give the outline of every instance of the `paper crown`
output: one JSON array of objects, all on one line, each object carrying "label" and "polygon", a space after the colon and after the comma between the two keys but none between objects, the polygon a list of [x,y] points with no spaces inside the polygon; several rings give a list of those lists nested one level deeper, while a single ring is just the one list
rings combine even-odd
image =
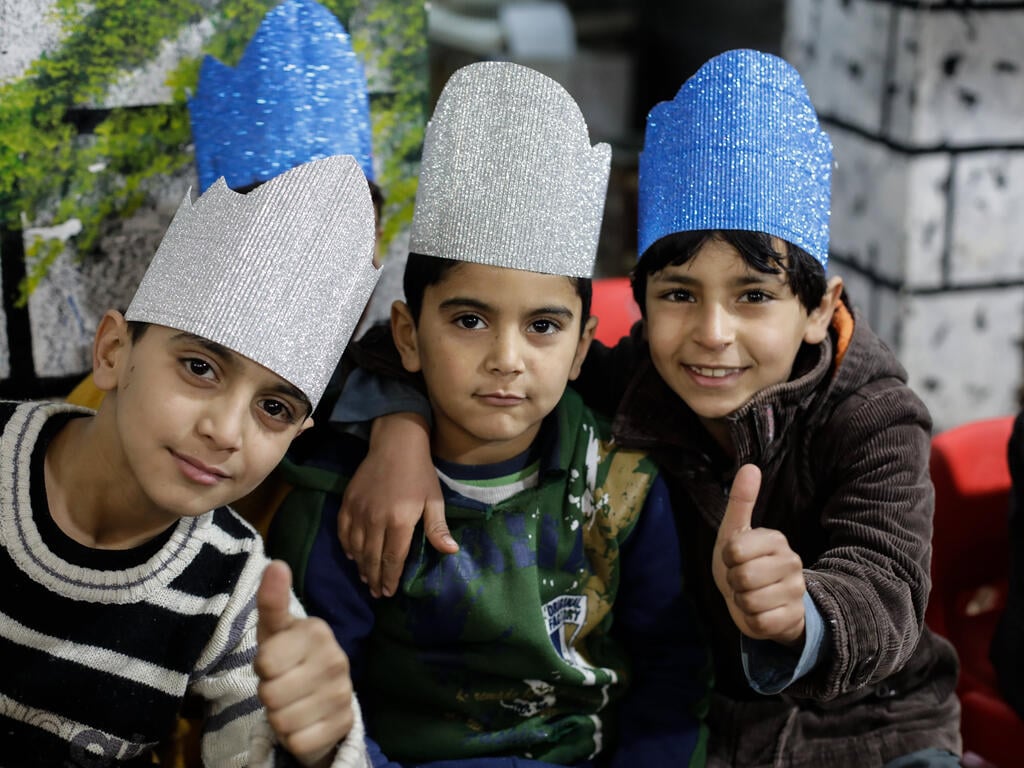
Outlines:
[{"label": "paper crown", "polygon": [[641,255],[659,238],[679,231],[737,229],[769,233],[801,247],[825,266],[828,258],[832,143],[821,127],[798,71],[779,57],[751,50],[732,50],[710,59],[682,86],[674,100],[657,104],[648,115],[644,146],[639,159],[639,222],[638,251]]},{"label": "paper crown", "polygon": [[509,62],[481,62],[458,69],[444,87],[426,131],[410,241],[411,252],[495,266],[569,276],[589,277],[592,273],[604,207],[610,163],[610,147],[606,144],[591,146],[586,123],[575,101],[558,83],[537,71]]},{"label": "paper crown", "polygon": [[234,193],[221,178],[193,203],[187,193],[171,223],[126,312],[126,319],[163,325],[197,335],[220,344],[268,368],[302,391],[315,408],[372,292],[378,274],[372,263],[375,231],[374,214],[367,182],[354,157],[334,156],[297,166],[247,194]]},{"label": "paper crown", "polygon": [[196,94],[189,103],[199,183],[203,192],[222,175],[233,190],[267,180],[305,161],[340,154],[354,155],[367,178],[373,180],[370,117],[364,69],[352,49],[348,33],[333,14],[314,0],[287,0],[267,13],[235,70],[208,56],[202,62]]}]

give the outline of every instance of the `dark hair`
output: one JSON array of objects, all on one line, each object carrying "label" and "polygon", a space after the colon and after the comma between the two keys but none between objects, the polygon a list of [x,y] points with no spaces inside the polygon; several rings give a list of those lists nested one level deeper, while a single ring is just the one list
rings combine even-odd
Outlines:
[{"label": "dark hair", "polygon": [[645,251],[631,275],[633,295],[643,314],[646,315],[645,297],[648,277],[668,265],[681,265],[690,260],[706,241],[717,238],[733,247],[750,267],[760,272],[771,274],[785,273],[789,286],[809,312],[818,307],[827,289],[827,281],[824,268],[819,261],[801,248],[784,240],[785,252],[780,254],[773,245],[773,237],[765,233],[742,230],[697,230],[671,234],[657,240]]},{"label": "dark hair", "polygon": [[[403,279],[403,287],[406,303],[409,307],[414,320],[418,322],[421,313],[425,289],[429,286],[440,282],[446,273],[456,266],[466,263],[462,261],[410,252],[408,256]],[[565,277],[572,283],[582,303],[580,328],[581,336],[590,314],[592,295],[592,282],[591,278],[573,277]]]},{"label": "dark hair", "polygon": [[150,323],[142,321],[128,321],[127,326],[132,343],[136,343],[139,341],[150,326]]}]

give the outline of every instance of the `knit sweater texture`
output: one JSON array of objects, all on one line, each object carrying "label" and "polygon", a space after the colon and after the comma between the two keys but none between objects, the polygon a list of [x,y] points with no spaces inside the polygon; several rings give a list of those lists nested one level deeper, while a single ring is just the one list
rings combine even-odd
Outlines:
[{"label": "knit sweater texture", "polygon": [[[204,714],[203,763],[214,767],[293,764],[277,747],[257,694],[257,677],[252,665],[256,649],[256,592],[267,561],[258,534],[226,506],[194,518],[182,518],[154,540],[130,550],[98,550],[81,545],[62,533],[49,515],[42,464],[49,440],[70,418],[88,416],[91,412],[60,404],[0,403],[0,581],[5,587],[0,593],[0,734],[5,766],[99,766],[150,765],[152,752],[170,737],[185,701],[195,702]],[[357,708],[357,725],[339,750],[335,766],[363,766],[366,760]],[[293,597],[293,613],[303,616],[301,607]]]}]

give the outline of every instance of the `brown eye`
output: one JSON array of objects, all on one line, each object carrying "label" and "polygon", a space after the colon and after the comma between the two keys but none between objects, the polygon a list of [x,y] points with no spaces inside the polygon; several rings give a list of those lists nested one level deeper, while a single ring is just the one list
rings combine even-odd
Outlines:
[{"label": "brown eye", "polygon": [[287,405],[279,400],[271,399],[260,400],[259,406],[262,410],[275,420],[294,424],[295,418],[293,410]]},{"label": "brown eye", "polygon": [[203,378],[209,377],[213,371],[212,366],[204,360],[197,358],[185,358],[183,362],[185,366],[191,374]]},{"label": "brown eye", "polygon": [[463,328],[472,330],[482,327],[483,323],[482,319],[478,316],[474,315],[461,315],[454,320],[456,324]]},{"label": "brown eye", "polygon": [[539,319],[532,322],[530,326],[532,332],[545,335],[556,333],[557,331],[561,330],[561,326],[557,323],[549,319]]}]

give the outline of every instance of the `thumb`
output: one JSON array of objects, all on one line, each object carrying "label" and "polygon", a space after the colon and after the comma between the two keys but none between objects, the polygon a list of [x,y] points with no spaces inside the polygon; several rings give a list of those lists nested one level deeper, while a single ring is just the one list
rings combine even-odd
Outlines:
[{"label": "thumb", "polygon": [[733,481],[726,509],[717,536],[719,542],[724,543],[736,533],[751,528],[752,515],[760,488],[761,480],[761,470],[754,464],[745,464],[739,468]]},{"label": "thumb", "polygon": [[453,554],[459,550],[459,546],[452,536],[446,522],[445,515],[445,508],[443,498],[431,498],[425,503],[423,518],[424,531],[432,546],[439,552],[447,554]]},{"label": "thumb", "polygon": [[274,560],[265,569],[257,594],[258,623],[257,628],[257,642],[262,643],[271,636],[289,628],[295,620],[290,611],[291,583],[291,570],[284,561]]}]

